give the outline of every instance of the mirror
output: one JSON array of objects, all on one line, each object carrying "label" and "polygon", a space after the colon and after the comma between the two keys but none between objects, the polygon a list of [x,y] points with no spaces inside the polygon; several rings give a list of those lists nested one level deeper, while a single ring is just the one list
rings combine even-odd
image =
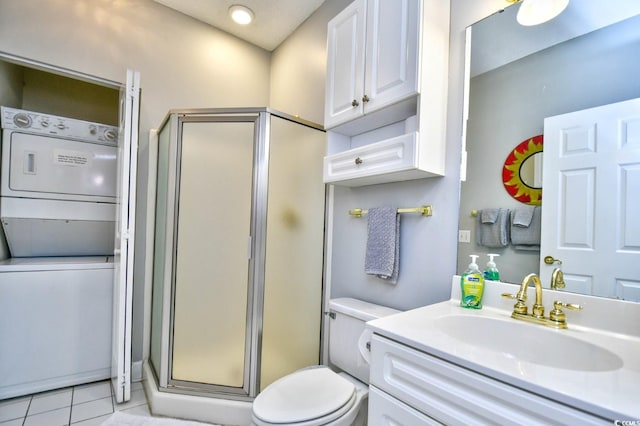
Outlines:
[{"label": "mirror", "polygon": [[502,178],[504,187],[508,194],[517,201],[527,204],[534,205],[540,205],[542,194],[542,165],[543,135],[538,135],[534,137],[523,141],[514,148],[508,155],[504,163],[502,171]]},{"label": "mirror", "polygon": [[528,155],[522,162],[519,171],[519,177],[523,184],[531,188],[541,190],[542,185],[537,176],[536,172],[537,168],[536,164],[542,161],[542,152],[540,151]]},{"label": "mirror", "polygon": [[[511,196],[502,175],[507,158],[522,142],[544,133],[544,118],[640,97],[640,16],[640,2],[629,0],[573,0],[561,15],[546,23],[532,27],[522,27],[516,21],[518,3],[477,23],[470,27],[470,58],[467,62],[470,78],[466,101],[468,108],[465,149],[467,153],[466,180],[462,182],[459,229],[471,231],[471,242],[459,243],[457,272],[461,273],[468,267],[470,254],[479,254],[478,264],[482,268],[486,265],[488,253],[498,253],[497,263],[502,281],[519,283],[526,274],[533,272],[540,273],[540,250],[516,250],[511,245],[501,248],[482,247],[476,244],[477,219],[470,212],[491,208],[515,209],[527,205]],[[534,190],[539,188],[536,173],[524,170],[535,169],[542,153],[518,159],[516,179],[513,183],[522,188]],[[616,224],[597,223],[597,226],[612,226]],[[544,213],[544,187],[541,206]]]}]

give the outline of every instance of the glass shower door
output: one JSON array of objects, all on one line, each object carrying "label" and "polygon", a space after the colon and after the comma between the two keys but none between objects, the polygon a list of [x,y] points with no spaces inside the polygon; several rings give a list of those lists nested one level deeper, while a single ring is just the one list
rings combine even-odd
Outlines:
[{"label": "glass shower door", "polygon": [[177,208],[174,277],[173,335],[170,381],[173,385],[189,387],[189,382],[226,388],[226,392],[248,394],[249,372],[248,348],[250,340],[248,315],[250,247],[254,150],[254,121],[211,121],[210,117],[207,122],[183,121],[179,157]]}]

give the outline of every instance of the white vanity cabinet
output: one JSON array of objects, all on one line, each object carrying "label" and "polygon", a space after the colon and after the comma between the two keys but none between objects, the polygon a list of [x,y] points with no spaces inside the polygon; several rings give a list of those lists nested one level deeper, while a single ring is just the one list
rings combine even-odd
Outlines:
[{"label": "white vanity cabinet", "polygon": [[584,412],[456,365],[444,360],[374,333],[371,345],[371,368],[368,424],[372,426],[385,425],[404,425],[408,426],[437,424],[456,425],[483,424],[560,424],[603,425],[611,422]]},{"label": "white vanity cabinet", "polygon": [[356,0],[328,23],[328,45],[326,94],[325,113],[325,128],[331,128],[405,99],[418,93],[418,40],[420,0]]},{"label": "white vanity cabinet", "polygon": [[358,186],[444,175],[446,110],[448,59],[449,4],[440,0],[356,0],[328,23],[328,52],[324,126],[327,130],[328,147],[324,165],[324,182],[348,186]]}]

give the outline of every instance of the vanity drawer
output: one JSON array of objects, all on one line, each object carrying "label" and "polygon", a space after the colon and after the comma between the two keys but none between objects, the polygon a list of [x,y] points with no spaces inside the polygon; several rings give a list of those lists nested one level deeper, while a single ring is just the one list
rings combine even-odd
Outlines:
[{"label": "vanity drawer", "polygon": [[324,158],[324,183],[340,183],[345,186],[357,186],[385,182],[391,180],[401,180],[413,178],[412,174],[421,174],[417,169],[418,141],[418,132],[412,132],[379,142],[344,151]]},{"label": "vanity drawer", "polygon": [[374,386],[370,386],[369,392],[368,423],[369,426],[407,426],[424,425],[441,426],[442,424],[430,418],[378,389]]},{"label": "vanity drawer", "polygon": [[588,425],[611,424],[611,422],[484,376],[375,334],[371,343],[371,384],[430,417],[448,425],[469,424],[584,424]]}]

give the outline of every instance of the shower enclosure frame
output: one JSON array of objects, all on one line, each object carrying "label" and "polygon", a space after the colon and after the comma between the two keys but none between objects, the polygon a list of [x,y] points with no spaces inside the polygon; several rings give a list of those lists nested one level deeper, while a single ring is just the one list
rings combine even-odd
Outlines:
[{"label": "shower enclosure frame", "polygon": [[[163,259],[172,258],[162,264],[162,312],[159,318],[152,313],[151,327],[152,331],[150,365],[160,391],[243,401],[251,401],[260,392],[262,342],[264,311],[266,254],[267,242],[266,238],[268,197],[271,117],[277,117],[322,132],[322,126],[267,108],[214,108],[210,109],[171,110],[159,128],[170,126],[168,136],[170,140],[181,141],[185,124],[218,122],[253,123],[253,153],[250,232],[247,244],[248,248],[247,305],[245,325],[245,341],[243,382],[241,387],[186,381],[172,378],[175,319],[176,276],[178,256],[178,227],[182,158],[182,143],[170,143],[167,160],[169,169],[166,178],[166,206],[173,206],[173,213],[168,207],[165,217],[164,247],[153,249],[163,251]],[[154,327],[160,331],[159,356],[153,357]],[[154,253],[153,293],[156,289],[156,253]],[[317,316],[322,317],[322,287]],[[321,339],[323,321],[320,319],[319,343]],[[318,361],[321,357],[321,345],[319,345]],[[326,194],[323,194],[324,204],[326,209]],[[160,179],[160,170],[156,178]]]}]

